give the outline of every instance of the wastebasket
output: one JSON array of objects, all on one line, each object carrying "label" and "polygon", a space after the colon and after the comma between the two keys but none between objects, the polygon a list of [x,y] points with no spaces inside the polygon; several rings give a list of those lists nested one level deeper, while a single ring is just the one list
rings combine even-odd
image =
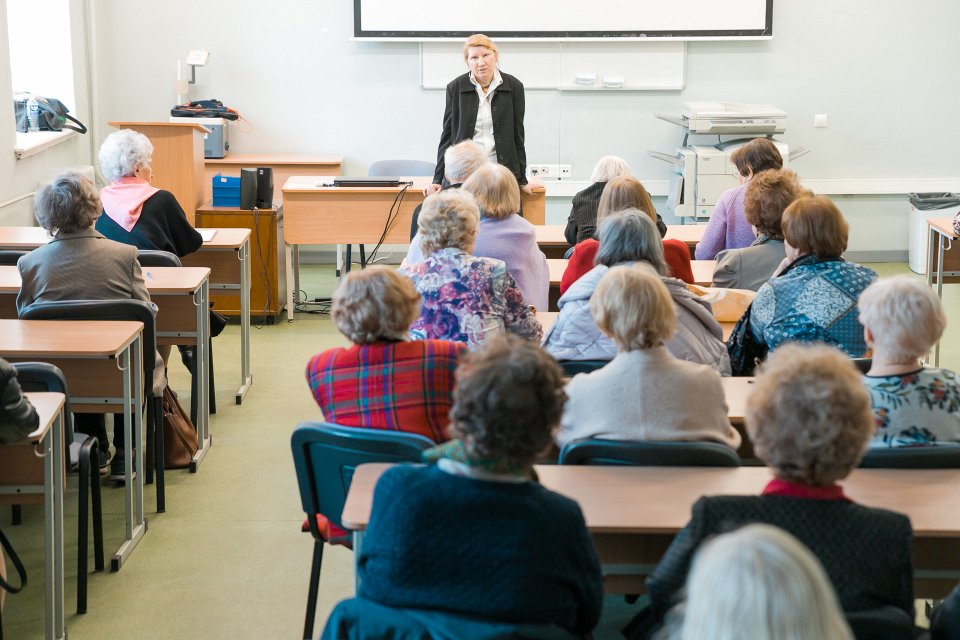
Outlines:
[{"label": "wastebasket", "polygon": [[955,217],[960,211],[960,194],[954,193],[909,193],[908,197],[911,205],[908,234],[909,248],[908,263],[911,270],[918,274],[925,274],[927,257],[928,235],[927,218]]}]

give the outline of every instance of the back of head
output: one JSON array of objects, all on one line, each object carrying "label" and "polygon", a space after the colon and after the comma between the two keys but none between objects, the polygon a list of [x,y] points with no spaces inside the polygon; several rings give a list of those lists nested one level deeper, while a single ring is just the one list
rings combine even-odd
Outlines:
[{"label": "back of head", "polygon": [[607,216],[599,224],[599,245],[595,260],[596,264],[611,267],[625,262],[644,261],[648,263],[661,275],[668,275],[669,271],[664,258],[662,243],[656,226],[647,214],[636,209],[627,209]]},{"label": "back of head", "polygon": [[674,334],[676,322],[676,309],[670,294],[659,275],[645,263],[631,266],[614,266],[602,277],[590,299],[590,307],[594,320],[601,331],[612,339],[620,351],[630,351],[660,346]]},{"label": "back of head", "polygon": [[847,222],[833,201],[824,196],[801,196],[792,202],[783,213],[781,224],[785,241],[799,251],[801,255],[809,254],[822,258],[839,258],[846,249],[849,229]]},{"label": "back of head", "polygon": [[829,486],[848,475],[860,462],[874,430],[871,402],[859,372],[848,357],[832,346],[789,343],[777,349],[762,366],[747,402],[745,425],[757,456],[770,467],[779,479],[811,486]]},{"label": "back of head", "polygon": [[782,156],[774,143],[767,138],[755,138],[734,151],[730,157],[731,161],[736,167],[742,176],[746,176],[764,171],[782,168],[783,164]]},{"label": "back of head", "polygon": [[498,219],[505,218],[519,211],[520,207],[520,192],[518,183],[512,172],[501,164],[486,163],[472,174],[462,185],[462,190],[471,193],[475,198],[480,208],[482,217]]},{"label": "back of head", "polygon": [[747,221],[757,228],[758,234],[763,234],[774,240],[783,240],[781,221],[783,212],[794,200],[802,195],[812,195],[812,192],[804,190],[801,186],[795,172],[788,170],[768,170],[758,175],[750,182],[745,195],[744,211]]},{"label": "back of head", "polygon": [[457,144],[449,146],[444,154],[444,174],[450,184],[459,184],[464,182],[478,169],[488,163],[487,155],[482,146],[472,140],[465,140]]},{"label": "back of head", "polygon": [[649,194],[640,181],[631,176],[620,176],[611,179],[604,188],[599,201],[597,219],[598,225],[607,215],[628,209],[637,209],[644,212],[655,222],[657,213]]},{"label": "back of head", "polygon": [[60,233],[74,233],[91,228],[102,210],[98,192],[92,182],[80,172],[68,171],[55,176],[50,182],[43,185],[35,192],[33,200],[33,214],[39,225],[52,235]]},{"label": "back of head", "polygon": [[463,441],[468,452],[483,458],[494,458],[516,468],[525,468],[550,445],[566,400],[563,373],[557,362],[538,345],[510,334],[501,334],[485,342],[481,349],[464,357],[457,369],[451,432]]},{"label": "back of head", "polygon": [[861,295],[858,302],[859,320],[872,334],[872,346],[875,357],[880,356],[887,362],[901,364],[915,362],[926,354],[942,335],[946,326],[947,318],[940,300],[926,283],[907,276],[896,276],[878,280],[869,286]]},{"label": "back of head", "polygon": [[682,620],[671,620],[671,626],[678,625],[681,632],[671,635],[686,640],[847,640],[853,637],[843,615],[833,588],[820,562],[810,551],[788,533],[769,525],[755,524],[721,535],[706,543],[697,554],[687,581],[686,601],[682,608]]},{"label": "back of head", "polygon": [[628,176],[632,174],[630,167],[624,159],[620,157],[611,155],[602,157],[596,164],[590,178],[590,182],[608,182],[614,178],[620,176]]},{"label": "back of head", "polygon": [[333,296],[331,311],[331,318],[341,332],[354,343],[361,344],[405,339],[410,326],[419,314],[420,298],[410,279],[385,266],[376,265],[362,270],[352,271],[343,277]]},{"label": "back of head", "polygon": [[150,164],[154,147],[149,139],[143,134],[129,129],[122,129],[107,136],[100,148],[98,156],[101,173],[108,182],[115,182],[126,176],[133,176],[137,164]]},{"label": "back of head", "polygon": [[480,214],[479,208],[473,195],[460,189],[448,189],[429,196],[425,199],[418,221],[421,238],[421,246],[426,257],[443,248],[453,247],[468,251],[475,239],[479,222]]}]

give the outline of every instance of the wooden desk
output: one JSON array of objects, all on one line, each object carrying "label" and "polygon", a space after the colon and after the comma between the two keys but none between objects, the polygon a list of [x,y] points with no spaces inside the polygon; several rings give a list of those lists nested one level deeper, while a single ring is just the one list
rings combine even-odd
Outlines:
[{"label": "wooden desk", "polygon": [[[64,539],[63,524],[64,474],[64,426],[63,415],[64,395],[60,393],[25,393],[39,414],[40,422],[38,429],[29,435],[27,443],[0,445],[0,498],[13,497],[21,503],[21,496],[37,492],[42,477],[45,528],[45,639],[60,639],[66,637],[64,617]],[[37,445],[42,447],[42,460],[34,453]]]},{"label": "wooden desk", "polygon": [[[288,179],[282,188],[284,211],[284,237],[286,245],[287,319],[292,321],[294,309],[294,291],[299,289],[297,246],[303,244],[377,244],[381,239],[388,244],[409,244],[412,213],[423,200],[422,189],[432,181],[432,177],[411,177],[402,179],[413,181],[413,185],[405,189],[401,187],[330,187],[317,185],[332,184],[333,177],[296,176]],[[534,224],[542,224],[545,216],[545,191],[541,184],[533,186],[540,189],[531,195],[522,194],[521,199],[524,216]],[[394,216],[387,221],[392,209]]]},{"label": "wooden desk", "polygon": [[[252,383],[252,376],[250,355],[251,289],[251,230],[246,228],[211,228],[215,236],[208,242],[204,242],[200,250],[181,259],[183,266],[210,267],[210,288],[219,291],[239,291],[239,306],[241,349],[241,376],[240,385],[235,395],[235,404],[241,404]],[[216,310],[231,314],[231,296],[214,296],[215,303],[223,302],[225,306],[215,306]],[[205,205],[197,210],[197,221],[207,221],[211,215]],[[262,265],[259,253],[254,259]]]},{"label": "wooden desk", "polygon": [[[192,417],[198,433],[198,451],[190,467],[191,472],[195,472],[206,454],[211,442],[209,434],[209,368],[206,364],[209,359],[208,349],[209,341],[208,285],[210,269],[203,267],[152,267],[144,269],[144,278],[152,301],[158,306],[156,333],[157,345],[189,345],[197,347],[197,365],[193,391],[196,396],[196,411]],[[22,280],[16,267],[0,265],[0,319],[17,319],[15,300]]]},{"label": "wooden desk", "polygon": [[17,320],[0,319],[0,356],[12,361],[37,360],[53,364],[62,370],[67,381],[73,412],[78,413],[110,413],[122,411],[124,415],[125,473],[125,539],[112,558],[111,567],[115,572],[120,569],[146,531],[143,504],[143,473],[133,474],[132,463],[135,457],[142,467],[144,435],[141,406],[143,406],[142,323],[129,321]]},{"label": "wooden desk", "polygon": [[[954,248],[952,243],[960,237],[953,231],[953,217],[928,219],[928,249],[926,269],[928,287],[936,280],[938,297],[942,298],[942,287],[944,283],[960,283],[960,248]],[[939,366],[940,348],[940,340],[938,340],[934,350],[934,366]],[[929,353],[925,361],[929,362]]]},{"label": "wooden desk", "polygon": [[[543,486],[578,502],[596,544],[604,572],[605,587],[608,593],[644,593],[644,580],[660,560],[676,533],[689,521],[692,506],[702,495],[758,495],[772,476],[764,467],[716,468],[668,467],[609,467],[537,465],[536,470]],[[956,493],[943,488],[960,486],[960,470],[857,469],[842,483],[846,494],[858,503],[908,514],[914,530],[913,553],[915,598],[942,598],[955,586],[960,575],[960,511],[956,507]],[[380,474],[391,465],[365,464],[356,469],[342,516],[343,526],[355,530],[355,554],[360,552],[363,531],[369,520],[373,489]]]},{"label": "wooden desk", "polygon": [[273,184],[276,193],[291,176],[341,176],[342,156],[328,155],[311,155],[256,153],[231,153],[223,158],[204,158],[204,200],[212,200],[212,177],[217,174],[239,177],[243,168],[270,167],[273,171]]},{"label": "wooden desk", "polygon": [[[570,247],[564,235],[565,225],[536,225],[537,244],[548,258],[563,258],[566,252]],[[667,225],[667,233],[664,239],[675,239],[680,240],[687,244],[693,260],[695,247],[702,238],[706,225]]]},{"label": "wooden desk", "polygon": [[[544,335],[546,335],[556,321],[560,313],[556,311],[537,311],[536,316],[543,328]],[[728,339],[736,323],[734,322],[719,322],[723,331],[723,335],[724,341]]]}]

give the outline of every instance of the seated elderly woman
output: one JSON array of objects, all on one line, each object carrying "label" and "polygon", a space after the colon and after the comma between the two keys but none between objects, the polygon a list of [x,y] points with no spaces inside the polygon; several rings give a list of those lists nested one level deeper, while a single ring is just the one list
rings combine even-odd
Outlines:
[{"label": "seated elderly woman", "polygon": [[153,145],[145,135],[127,128],[112,133],[105,139],[99,151],[100,171],[109,184],[101,190],[100,197],[105,215],[99,217],[95,228],[106,238],[145,250],[160,250],[169,252],[181,257],[197,251],[202,244],[202,237],[189,223],[183,210],[173,195],[169,191],[157,189],[150,184],[153,176],[151,168]]},{"label": "seated elderly woman", "polygon": [[796,640],[853,640],[853,635],[844,617],[835,592],[821,564],[813,554],[792,536],[779,528],[762,524],[752,524],[709,540],[696,555],[686,584],[684,604],[670,611],[664,640],[702,640],[790,638]]},{"label": "seated elderly woman", "polygon": [[749,329],[755,342],[771,351],[788,341],[820,342],[838,347],[852,357],[862,357],[867,349],[856,306],[859,295],[878,277],[871,269],[845,261],[841,256],[847,247],[848,225],[836,205],[825,196],[804,196],[793,202],[785,211],[782,218],[786,257],[772,279],[761,287],[749,310]]},{"label": "seated elderly woman", "polygon": [[[526,303],[540,310],[547,310],[550,279],[549,269],[545,256],[538,245],[534,226],[519,215],[520,201],[520,189],[512,172],[503,165],[487,163],[475,171],[462,185],[462,190],[474,196],[480,208],[481,216],[473,255],[502,260],[519,288]],[[420,245],[421,238],[419,234],[412,242],[407,257],[407,265],[424,260]]]},{"label": "seated elderly woman", "polygon": [[669,292],[658,274],[648,264],[640,263],[632,266],[614,266],[601,278],[589,303],[597,327],[617,345],[618,353],[610,363],[596,371],[575,376],[567,386],[568,399],[556,440],[560,448],[573,439],[598,438],[621,440],[694,441],[708,440],[725,444],[736,450],[742,439],[729,422],[721,377],[717,371],[705,365],[679,360],[663,345],[675,333],[677,312]]},{"label": "seated elderly woman", "polygon": [[918,446],[960,442],[960,384],[954,371],[924,367],[921,361],[943,334],[947,321],[941,301],[925,283],[906,276],[898,276],[879,280],[868,287],[859,298],[858,307],[867,345],[873,350],[871,368],[863,379],[871,398],[876,429],[871,447]]},{"label": "seated elderly woman", "polygon": [[7,444],[21,441],[39,426],[39,417],[35,409],[27,398],[23,394],[17,378],[17,370],[4,359],[0,358],[0,444]]},{"label": "seated elderly woman", "polygon": [[473,196],[460,190],[449,190],[427,197],[419,221],[422,247],[427,257],[424,261],[404,267],[401,271],[411,278],[422,299],[420,315],[411,326],[411,335],[417,339],[430,338],[465,342],[471,350],[475,350],[492,335],[506,331],[534,341],[542,339],[542,329],[536,317],[524,301],[521,293],[503,261],[471,256],[477,237],[480,215],[478,206]]},{"label": "seated elderly woman", "polygon": [[[17,300],[18,313],[35,302],[87,299],[107,300],[122,299],[142,300],[149,303],[150,299],[134,247],[109,240],[92,228],[101,210],[99,197],[91,181],[79,173],[65,172],[39,188],[34,196],[33,207],[36,220],[53,238],[49,243],[30,252],[17,262],[22,281]],[[79,432],[98,437],[101,467],[109,462],[109,447],[102,414],[76,414],[75,427]],[[123,455],[124,437],[121,415],[114,422],[114,443],[117,453],[111,465],[111,479],[124,479],[124,461]],[[154,370],[153,392],[160,395],[167,384],[162,359],[156,354],[157,363]]]},{"label": "seated elderly woman", "polygon": [[573,246],[595,236],[598,220],[598,208],[601,195],[609,181],[616,177],[632,175],[631,169],[625,160],[617,156],[603,156],[594,166],[590,179],[591,185],[574,195],[570,212],[565,230],[565,237],[568,243]]},{"label": "seated elderly woman", "polygon": [[763,172],[750,182],[746,192],[744,211],[747,220],[753,227],[757,236],[749,247],[724,250],[717,254],[717,263],[713,276],[714,287],[746,289],[756,291],[769,280],[785,257],[785,251],[781,221],[784,210],[800,195],[813,195],[801,187],[795,173],[787,170],[771,170]]},{"label": "seated elderly woman", "polygon": [[339,330],[353,342],[352,346],[329,349],[311,358],[306,369],[307,382],[326,421],[340,425],[411,432],[426,436],[436,442],[446,442],[455,372],[459,356],[467,349],[462,343],[443,340],[407,341],[409,326],[419,314],[420,298],[409,279],[385,266],[373,266],[346,274],[333,295],[331,317]]},{"label": "seated elderly woman", "polygon": [[742,524],[758,522],[780,527],[798,539],[821,561],[846,613],[891,606],[901,609],[913,619],[912,530],[908,517],[890,511],[862,506],[847,498],[839,482],[858,466],[874,430],[869,398],[855,365],[837,349],[822,345],[807,346],[793,344],[775,351],[764,365],[746,404],[745,425],[757,457],[768,465],[775,476],[759,496],[712,496],[700,498],[693,506],[691,520],[675,539],[646,583],[654,619],[661,619],[676,602],[687,578],[694,553],[708,538]]},{"label": "seated elderly woman", "polygon": [[[656,223],[661,239],[666,232],[666,227],[657,213],[648,192],[639,181],[631,176],[621,176],[610,180],[601,194],[597,218],[598,225],[608,215],[629,209],[637,209],[649,215]],[[577,280],[593,268],[599,245],[598,239],[588,238],[574,246],[560,284],[561,295]],[[670,275],[689,283],[694,283],[689,250],[686,244],[678,240],[663,240],[663,253]]]},{"label": "seated elderly woman", "polygon": [[612,267],[619,264],[639,262],[646,262],[659,274],[673,301],[676,310],[677,332],[665,342],[666,349],[678,359],[707,365],[725,375],[730,374],[729,357],[722,341],[722,329],[712,314],[710,304],[692,294],[682,281],[668,276],[659,235],[653,222],[647,214],[634,208],[604,217],[600,225],[600,243],[596,258],[597,266],[573,284],[559,299],[559,316],[546,337],[543,345],[557,360],[612,360],[619,352],[613,340],[601,332],[591,316],[590,300],[601,278]]},{"label": "seated elderly woman", "polygon": [[603,594],[600,565],[578,504],[537,484],[532,466],[536,457],[549,447],[564,405],[563,375],[559,366],[536,345],[511,336],[496,336],[475,353],[467,355],[458,367],[451,430],[458,439],[426,453],[437,462],[428,466],[399,465],[384,472],[375,489],[371,515],[357,563],[359,597],[392,607],[441,611],[501,622],[552,624],[577,634],[589,634],[599,619]]},{"label": "seated elderly woman", "polygon": [[[459,188],[475,171],[489,162],[487,153],[481,145],[472,140],[465,140],[457,144],[449,146],[444,153],[444,181],[440,190]],[[417,236],[419,230],[418,221],[422,207],[422,203],[415,208],[412,216],[410,237],[411,243],[406,260],[407,264],[422,261],[423,257]]]}]

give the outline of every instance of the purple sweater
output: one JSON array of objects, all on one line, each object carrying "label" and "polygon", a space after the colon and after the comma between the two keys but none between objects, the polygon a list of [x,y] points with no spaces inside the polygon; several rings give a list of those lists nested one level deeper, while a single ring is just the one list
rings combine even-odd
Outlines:
[{"label": "purple sweater", "polygon": [[756,237],[751,224],[745,219],[744,204],[746,191],[749,183],[744,184],[725,191],[718,200],[701,240],[695,250],[695,259],[700,260],[710,260],[715,259],[717,254],[724,249],[736,249],[750,246]]},{"label": "purple sweater", "polygon": [[[545,255],[540,250],[537,244],[534,226],[517,214],[512,214],[506,218],[500,219],[481,217],[473,256],[499,259],[506,263],[507,270],[516,282],[526,304],[535,306],[538,311],[546,311],[548,306],[548,292],[550,281],[549,271]],[[419,232],[411,242],[406,260],[408,265],[424,261]]]}]

